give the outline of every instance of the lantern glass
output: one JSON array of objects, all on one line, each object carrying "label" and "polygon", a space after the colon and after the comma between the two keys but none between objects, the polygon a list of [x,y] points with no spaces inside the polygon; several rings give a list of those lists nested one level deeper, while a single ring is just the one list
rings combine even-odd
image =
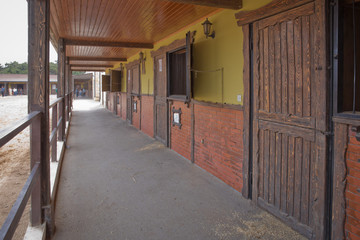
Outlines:
[{"label": "lantern glass", "polygon": [[214,38],[215,34],[214,36],[215,33],[213,33],[215,32],[211,33],[212,24],[208,19],[208,18],[201,24],[203,25],[204,33],[207,39],[210,35],[210,37]]}]

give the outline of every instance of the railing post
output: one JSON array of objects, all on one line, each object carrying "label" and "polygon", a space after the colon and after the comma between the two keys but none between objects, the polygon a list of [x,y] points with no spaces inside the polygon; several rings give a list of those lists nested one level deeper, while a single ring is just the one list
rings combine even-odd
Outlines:
[{"label": "railing post", "polygon": [[61,101],[60,100],[58,107],[59,105],[59,118],[62,118],[59,128],[58,133],[58,140],[61,141],[65,141],[65,103],[65,98],[63,97]]},{"label": "railing post", "polygon": [[[58,98],[61,97],[65,98],[65,76],[66,56],[65,58],[66,50],[66,46],[64,43],[64,39],[60,38],[58,42],[58,87],[57,85],[58,91]],[[62,119],[60,126],[58,137],[59,142],[60,141],[65,141],[65,129],[66,125],[65,118],[65,100],[63,99],[59,104],[59,115]]]},{"label": "railing post", "polygon": [[[38,117],[33,122],[30,127],[30,136],[31,148],[30,152],[31,164],[31,169],[33,168],[36,163],[41,162],[41,119],[42,118]],[[31,203],[30,220],[31,226],[37,226],[41,224],[42,222],[42,216],[41,199],[41,195],[40,174],[37,181],[37,182],[32,191],[31,198]]]},{"label": "railing post", "polygon": [[72,112],[73,106],[73,100],[74,100],[73,96],[73,92],[74,91],[70,92],[70,97],[71,101],[70,108],[71,106],[70,111],[71,112]]},{"label": "railing post", "polygon": [[[57,161],[57,131],[55,131],[55,134],[52,140],[51,145],[51,161],[53,162]],[[57,128],[57,105],[58,107],[57,103],[52,109],[52,131]]]},{"label": "railing post", "polygon": [[68,99],[68,95],[65,95],[65,99],[64,97],[65,103],[65,120],[64,122],[65,126],[68,121],[68,116],[69,116],[68,112],[69,114],[68,101],[69,103]]},{"label": "railing post", "polygon": [[[36,127],[32,127],[31,147],[32,155],[40,151],[39,158],[40,163],[41,207],[42,209],[41,220],[46,222],[48,236],[52,236],[54,227],[53,214],[51,210],[50,185],[49,136],[49,56],[50,24],[50,0],[28,0],[28,19],[29,21],[28,36],[28,105],[29,113],[33,111],[39,111],[42,113],[40,119],[40,126]],[[36,137],[34,130],[39,131],[40,137]],[[36,147],[40,138],[40,150]]]}]

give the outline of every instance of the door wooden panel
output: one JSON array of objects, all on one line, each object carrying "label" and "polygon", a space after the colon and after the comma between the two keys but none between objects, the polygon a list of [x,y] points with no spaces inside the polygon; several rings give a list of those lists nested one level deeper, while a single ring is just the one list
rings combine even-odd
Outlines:
[{"label": "door wooden panel", "polygon": [[127,107],[126,118],[129,123],[132,124],[132,101],[131,101],[132,99],[130,94],[127,94],[127,101],[126,105]]},{"label": "door wooden panel", "polygon": [[164,54],[154,58],[155,75],[154,88],[154,99],[155,97],[154,106],[154,129],[155,137],[166,145],[167,145],[167,128],[168,124],[167,119],[167,99],[166,101],[167,94],[166,90],[167,90],[166,67],[166,59]]},{"label": "door wooden panel", "polygon": [[138,64],[131,69],[132,73],[131,75],[132,87],[132,94],[140,94],[140,65]]},{"label": "door wooden panel", "polygon": [[[322,142],[323,137],[318,137],[316,126],[316,107],[317,101],[321,96],[315,94],[314,44],[315,26],[314,4],[310,3],[303,6],[254,23],[253,28],[254,89],[253,152],[253,199],[261,206],[280,218],[300,232],[310,238],[314,238],[316,230],[324,221],[315,224],[318,218],[323,219],[318,213],[324,213],[319,209],[314,209],[314,205],[325,207],[324,198],[317,197],[324,192],[324,186],[314,183],[314,179],[325,176],[324,169],[320,169],[318,159],[322,159],[321,152],[317,150]],[[325,182],[324,178],[319,182]]]},{"label": "door wooden panel", "polygon": [[[134,105],[136,96],[139,96],[140,92],[141,92],[140,87],[140,64],[136,64],[129,68],[130,74],[130,80],[131,84],[129,85],[131,92],[131,96],[129,102],[130,103],[129,110],[131,113],[131,124],[138,123],[140,122],[141,114],[138,114],[134,113]],[[140,107],[139,101],[137,101],[137,111],[139,111]],[[135,117],[139,119],[134,119]]]}]

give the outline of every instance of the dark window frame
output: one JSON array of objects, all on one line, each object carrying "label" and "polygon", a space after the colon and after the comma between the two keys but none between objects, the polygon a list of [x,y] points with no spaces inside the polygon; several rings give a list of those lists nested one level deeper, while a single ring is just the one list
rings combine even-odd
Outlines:
[{"label": "dark window frame", "polygon": [[[185,101],[187,97],[186,89],[187,85],[186,78],[186,46],[182,46],[180,47],[167,52],[166,54],[167,68],[167,97],[171,99],[179,100],[183,100]],[[185,63],[183,67],[184,75],[184,93],[178,94],[172,94],[171,90],[172,88],[172,83],[173,79],[171,78],[172,74],[172,55],[182,51],[185,56]]]},{"label": "dark window frame", "polygon": [[[343,6],[339,5],[344,3],[340,0],[335,0],[335,4],[333,5],[332,16],[332,29],[331,27],[332,42],[331,46],[332,46],[331,52],[332,66],[333,68],[331,73],[333,80],[333,115],[338,117],[347,118],[360,119],[360,110],[354,112],[348,109],[343,109],[345,108],[344,99],[345,92],[344,88],[345,83],[344,76],[344,54],[344,38],[343,33],[344,29]],[[355,92],[355,108],[360,109],[360,89],[359,91],[360,83],[359,73],[358,71],[356,82],[357,89]],[[352,97],[354,88],[346,87],[346,93],[348,89],[351,93]],[[357,69],[359,68],[360,57],[357,57],[356,61]],[[360,21],[356,21],[356,28],[360,28]],[[357,52],[359,52],[360,44],[356,44]],[[360,41],[358,38],[356,42]]]}]

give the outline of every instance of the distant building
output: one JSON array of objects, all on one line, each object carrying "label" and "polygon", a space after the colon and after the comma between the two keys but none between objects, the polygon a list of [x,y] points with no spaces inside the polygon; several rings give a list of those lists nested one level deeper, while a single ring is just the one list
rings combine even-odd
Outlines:
[{"label": "distant building", "polygon": [[[13,90],[14,88],[17,89],[17,94],[27,95],[28,87],[28,75],[26,74],[0,74],[0,87],[1,89],[4,85],[6,91],[6,95],[14,95]],[[49,86],[50,90],[50,94],[56,94],[57,82],[57,75],[50,75],[49,77],[50,82]]]},{"label": "distant building", "polygon": [[86,74],[77,75],[73,75],[74,89],[76,95],[76,89],[78,89],[78,91],[85,89],[85,93],[82,95],[81,95],[82,97],[93,98],[93,88],[94,82],[93,84],[94,79],[93,77],[93,73],[84,73]]}]

